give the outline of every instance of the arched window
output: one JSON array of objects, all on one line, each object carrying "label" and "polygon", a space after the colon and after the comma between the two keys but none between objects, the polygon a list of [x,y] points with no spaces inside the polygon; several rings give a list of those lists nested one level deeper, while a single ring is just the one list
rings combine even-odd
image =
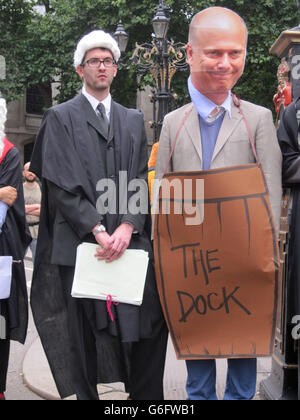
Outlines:
[{"label": "arched window", "polygon": [[26,102],[26,113],[29,114],[39,115],[43,115],[45,106],[45,103],[44,98],[40,89],[38,86],[32,86],[28,88],[27,87]]}]

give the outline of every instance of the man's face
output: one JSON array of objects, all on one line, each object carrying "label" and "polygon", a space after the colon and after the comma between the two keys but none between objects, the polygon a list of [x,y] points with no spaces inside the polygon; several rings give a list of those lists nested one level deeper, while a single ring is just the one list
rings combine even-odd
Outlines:
[{"label": "man's face", "polygon": [[27,182],[31,183],[35,182],[36,178],[36,175],[33,173],[29,171],[29,167],[25,166],[23,171],[23,175],[24,177]]},{"label": "man's face", "polygon": [[[79,75],[83,80],[86,88],[88,92],[93,93],[97,93],[105,91],[109,92],[111,84],[117,73],[117,67],[115,64],[111,67],[105,67],[103,63],[101,63],[100,67],[92,68],[87,64],[83,66],[78,66],[76,70]],[[93,58],[97,58],[101,60],[105,60],[107,58],[113,59],[112,53],[109,50],[96,48],[88,51],[84,59],[84,63],[85,62]]]},{"label": "man's face", "polygon": [[220,98],[221,103],[225,100],[229,92],[237,82],[243,72],[245,63],[247,38],[246,31],[242,25],[236,27],[226,28],[205,28],[197,30],[193,43],[188,45],[188,59],[190,67],[192,81],[195,87],[203,94],[216,103],[216,98]]}]

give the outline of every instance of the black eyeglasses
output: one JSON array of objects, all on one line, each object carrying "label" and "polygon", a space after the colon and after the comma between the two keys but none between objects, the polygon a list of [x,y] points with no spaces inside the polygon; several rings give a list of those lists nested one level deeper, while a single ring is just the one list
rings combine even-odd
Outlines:
[{"label": "black eyeglasses", "polygon": [[104,63],[102,64],[106,67],[104,68],[109,68],[115,65],[115,60],[114,60],[111,58],[106,58],[103,60],[101,60],[97,58],[92,58],[82,63],[81,66],[87,65],[92,68],[100,68],[101,64]]}]

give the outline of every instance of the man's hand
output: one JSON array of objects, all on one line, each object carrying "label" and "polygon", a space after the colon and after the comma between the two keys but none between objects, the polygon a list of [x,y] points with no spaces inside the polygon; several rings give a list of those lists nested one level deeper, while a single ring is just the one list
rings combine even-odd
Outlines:
[{"label": "man's hand", "polygon": [[29,205],[25,205],[25,209],[26,215],[39,216],[40,216],[41,205],[39,204],[33,204]]},{"label": "man's hand", "polygon": [[112,242],[110,235],[106,232],[100,232],[95,235],[95,238],[98,244],[101,246],[103,252],[111,248]]},{"label": "man's hand", "polygon": [[100,260],[104,260],[109,255],[110,255],[112,244],[111,236],[106,232],[100,232],[95,235],[95,238],[97,242],[100,246],[96,251],[95,257],[99,259]]},{"label": "man's hand", "polygon": [[[110,243],[107,242],[107,246],[102,249],[97,249],[96,257],[100,260],[106,260],[106,262],[112,262],[120,258],[129,246],[134,228],[131,224],[123,223],[118,227],[110,238]],[[97,234],[96,239],[99,244],[97,237],[101,235],[105,234],[109,236],[106,232],[102,233],[102,232]]]},{"label": "man's hand", "polygon": [[10,186],[8,186],[6,187],[0,188],[0,201],[4,202],[6,204],[11,207],[15,202],[17,198],[17,190],[14,188]]}]

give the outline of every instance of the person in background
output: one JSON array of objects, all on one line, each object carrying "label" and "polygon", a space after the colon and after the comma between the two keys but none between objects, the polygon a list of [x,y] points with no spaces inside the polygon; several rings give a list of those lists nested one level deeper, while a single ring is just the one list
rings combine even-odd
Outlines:
[{"label": "person in background", "polygon": [[29,227],[30,232],[32,239],[30,244],[30,248],[32,253],[32,260],[34,264],[37,243],[38,231],[40,217],[41,201],[41,189],[35,174],[29,171],[30,166],[30,162],[28,162],[24,165],[23,176],[25,181],[23,184],[25,204],[26,217]]}]

